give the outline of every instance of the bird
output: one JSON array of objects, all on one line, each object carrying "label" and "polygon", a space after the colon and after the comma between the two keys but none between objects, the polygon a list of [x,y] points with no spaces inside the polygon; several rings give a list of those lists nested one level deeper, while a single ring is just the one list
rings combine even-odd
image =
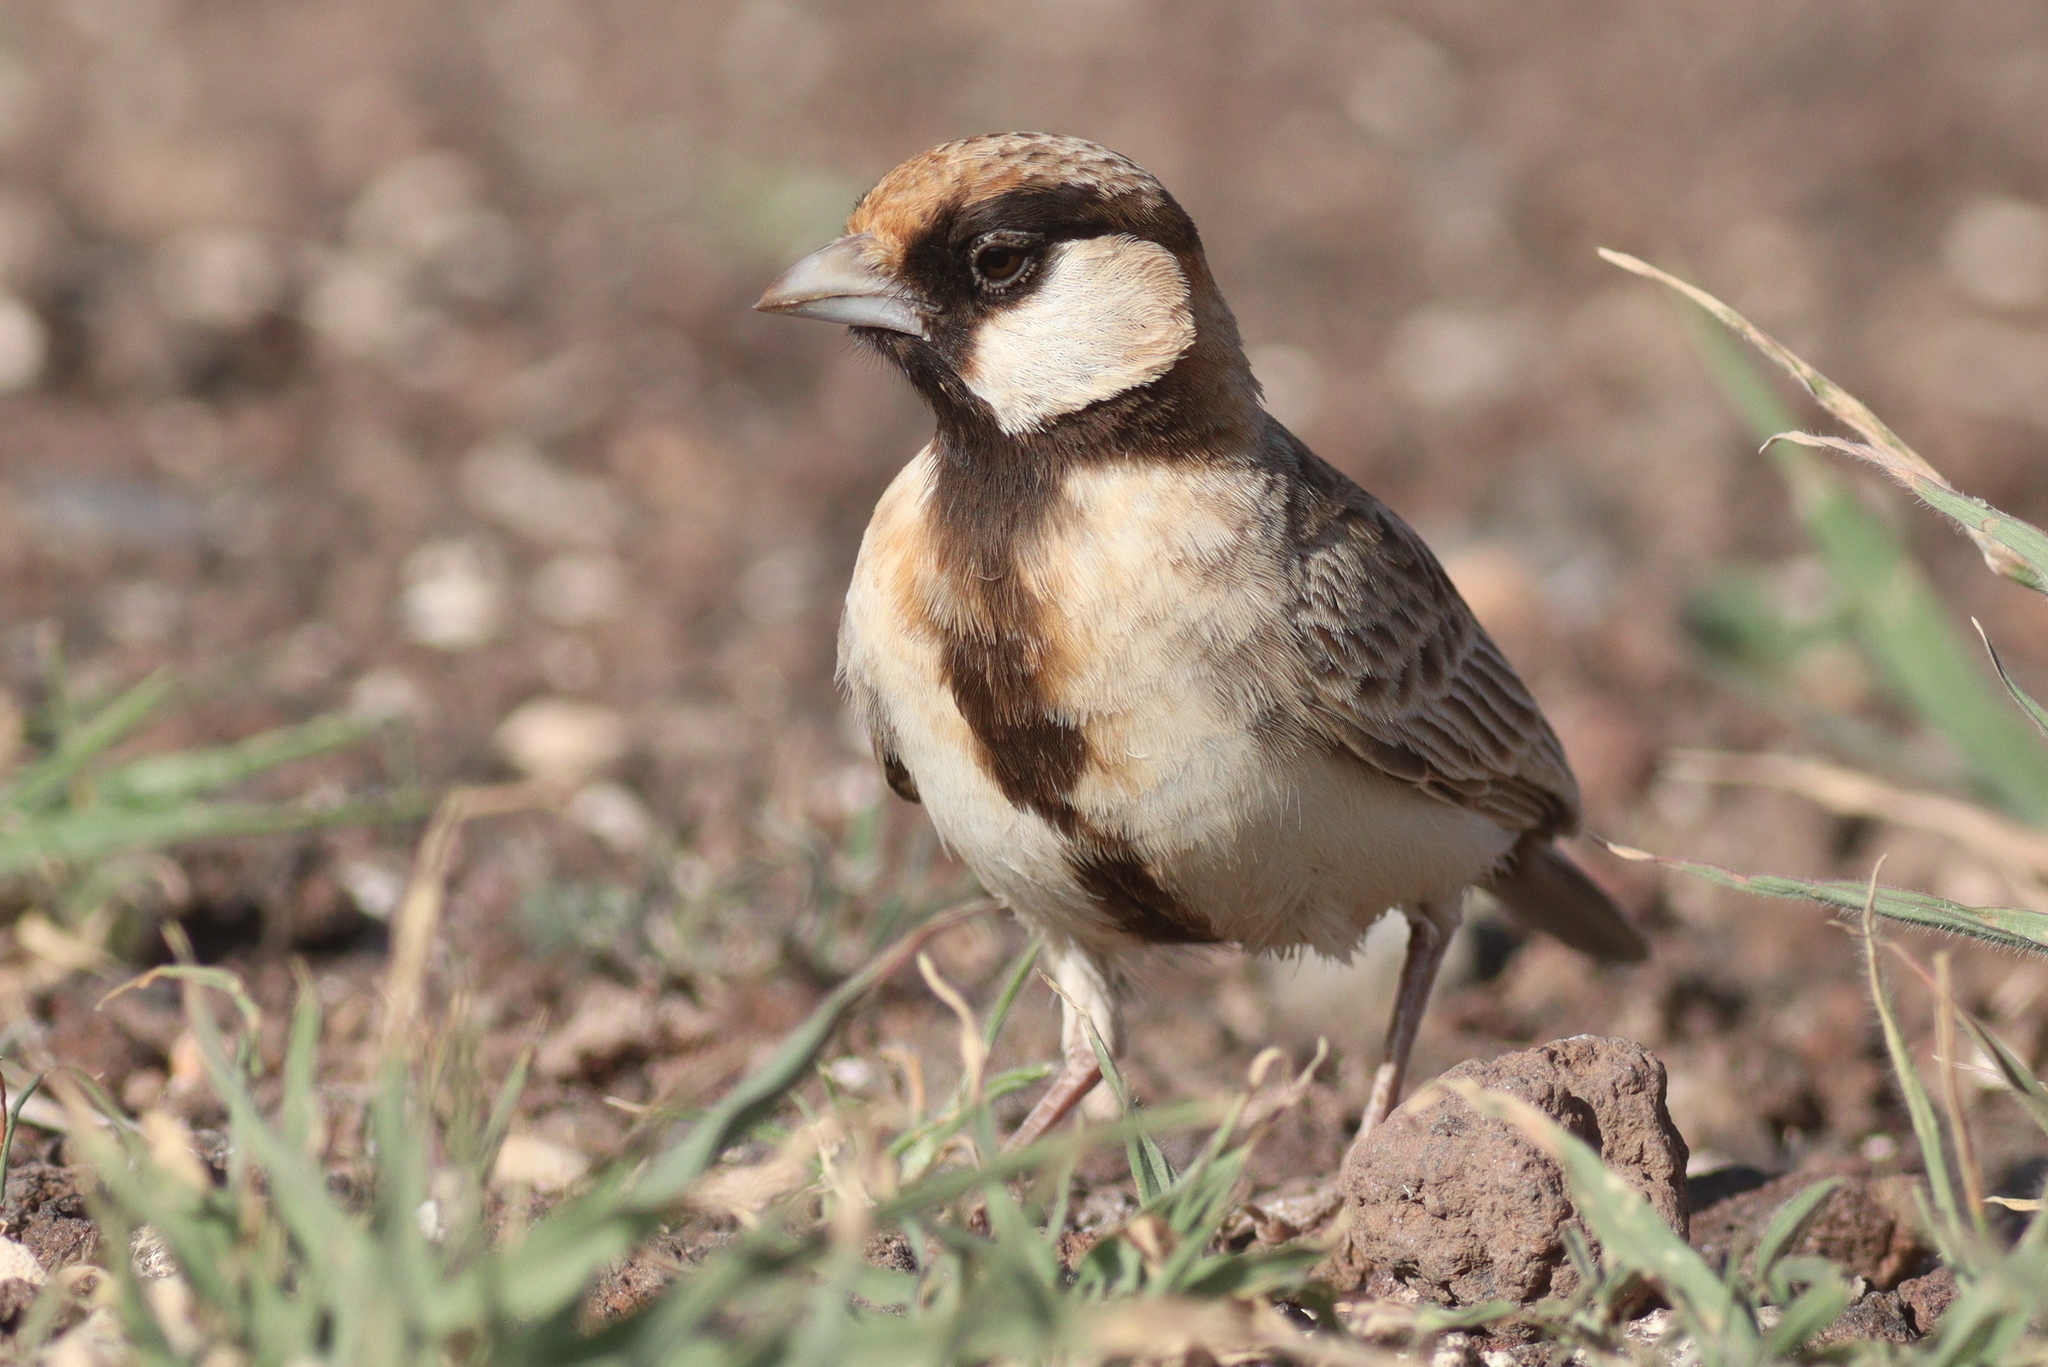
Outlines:
[{"label": "bird", "polygon": [[1372,923],[1398,909],[1410,927],[1403,965],[1360,1136],[1385,1120],[1402,1095],[1415,1039],[1469,887],[1486,889],[1519,919],[1600,960],[1641,960],[1646,940],[1604,891],[1555,844],[1580,823],[1580,792],[1557,735],[1418,533],[1269,414],[1192,219],[1160,182],[1131,159],[1079,137],[1025,132],[964,137],[910,157],[859,198],[841,235],[774,279],[756,309],[847,326],[859,346],[894,365],[931,410],[935,432],[881,494],[857,554],[838,633],[839,680],[893,792],[925,807],[940,837],[992,895],[1041,936],[1062,1009],[1062,1066],[1008,1142],[1038,1140],[1102,1081],[1097,1045],[1121,1049],[1124,966],[1148,946],[1235,945],[1251,953],[1351,956]]}]

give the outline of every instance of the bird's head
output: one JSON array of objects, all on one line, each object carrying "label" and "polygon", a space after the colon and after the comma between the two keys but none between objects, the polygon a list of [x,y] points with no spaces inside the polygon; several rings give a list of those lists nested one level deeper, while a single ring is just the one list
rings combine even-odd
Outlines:
[{"label": "bird's head", "polygon": [[919,154],[890,171],[853,209],[845,236],[797,262],[768,288],[757,309],[849,325],[859,339],[901,367],[948,428],[1018,439],[1086,424],[1181,441],[1255,410],[1257,392],[1243,358],[1233,318],[1212,281],[1194,224],[1155,178],[1122,155],[1077,138],[1019,132],[966,138]]}]

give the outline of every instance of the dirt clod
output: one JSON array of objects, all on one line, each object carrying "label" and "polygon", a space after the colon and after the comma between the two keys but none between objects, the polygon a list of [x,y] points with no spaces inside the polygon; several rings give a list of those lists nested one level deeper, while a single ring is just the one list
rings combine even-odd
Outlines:
[{"label": "dirt clod", "polygon": [[1938,1326],[1944,1313],[1960,1292],[1953,1271],[1944,1267],[1901,1282],[1896,1289],[1896,1294],[1903,1309],[1917,1333],[1923,1336],[1933,1333]]},{"label": "dirt clod", "polygon": [[17,1165],[6,1174],[4,1205],[0,1209],[7,1230],[49,1270],[97,1259],[100,1238],[88,1215],[86,1194],[78,1171],[54,1164],[34,1162]]},{"label": "dirt clod", "polygon": [[1867,1294],[1849,1306],[1835,1323],[1814,1337],[1809,1344],[1809,1348],[1822,1348],[1845,1343],[1871,1341],[1910,1343],[1919,1337],[1896,1292],[1884,1291]]},{"label": "dirt clod", "polygon": [[[1827,1256],[1883,1292],[1897,1286],[1905,1273],[1915,1270],[1931,1253],[1918,1233],[1912,1212],[1911,1178],[1900,1176],[1849,1175],[1825,1202],[1792,1252]],[[1691,1241],[1711,1264],[1721,1269],[1748,1259],[1774,1215],[1790,1200],[1826,1175],[1808,1172],[1788,1174],[1694,1212]]]},{"label": "dirt clod", "polygon": [[[1502,1122],[1480,1116],[1461,1099],[1440,1089],[1426,1089],[1350,1150],[1342,1178],[1353,1212],[1349,1259],[1376,1293],[1457,1306],[1497,1299],[1525,1302],[1571,1291],[1578,1279],[1566,1252],[1565,1230],[1579,1225],[1560,1167]],[[1453,1068],[1444,1075],[1519,1097],[1542,1110],[1594,1149],[1642,1195],[1674,1230],[1686,1230],[1685,1145],[1667,1111],[1664,1065],[1639,1045],[1625,1040],[1580,1036]]]}]

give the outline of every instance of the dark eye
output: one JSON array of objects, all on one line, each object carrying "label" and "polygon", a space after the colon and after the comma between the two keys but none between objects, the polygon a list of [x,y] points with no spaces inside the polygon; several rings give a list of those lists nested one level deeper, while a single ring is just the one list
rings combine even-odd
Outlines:
[{"label": "dark eye", "polygon": [[992,243],[981,248],[974,256],[974,268],[977,275],[984,283],[996,285],[1006,284],[1018,277],[1029,259],[1028,251],[1019,246]]}]

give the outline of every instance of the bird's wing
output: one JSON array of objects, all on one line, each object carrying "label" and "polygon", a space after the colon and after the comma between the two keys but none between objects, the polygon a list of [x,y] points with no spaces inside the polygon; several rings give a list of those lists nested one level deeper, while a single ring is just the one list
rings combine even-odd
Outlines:
[{"label": "bird's wing", "polygon": [[1443,801],[1478,812],[1510,829],[1548,838],[1577,828],[1579,792],[1559,742],[1522,682],[1478,623],[1423,540],[1392,511],[1295,442],[1297,461],[1290,532],[1295,552],[1295,617],[1310,676],[1309,725],[1327,742]]}]

